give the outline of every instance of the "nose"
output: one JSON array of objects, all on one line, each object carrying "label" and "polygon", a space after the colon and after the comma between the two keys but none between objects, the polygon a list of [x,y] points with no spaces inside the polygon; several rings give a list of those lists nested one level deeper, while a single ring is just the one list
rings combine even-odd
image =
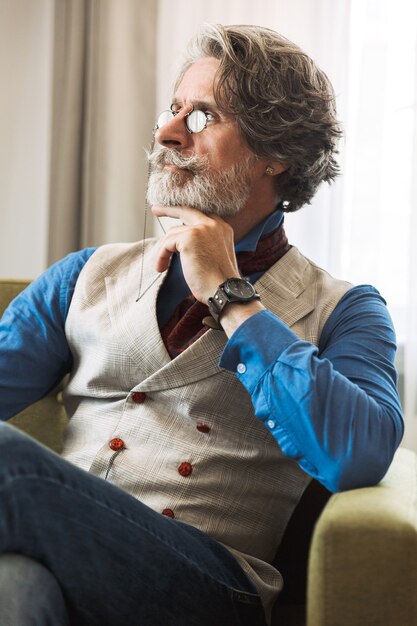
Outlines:
[{"label": "nose", "polygon": [[165,147],[172,147],[178,149],[183,149],[189,147],[193,140],[186,126],[185,121],[187,114],[193,110],[192,104],[184,107],[170,120],[161,127],[156,130],[155,137],[156,142]]}]

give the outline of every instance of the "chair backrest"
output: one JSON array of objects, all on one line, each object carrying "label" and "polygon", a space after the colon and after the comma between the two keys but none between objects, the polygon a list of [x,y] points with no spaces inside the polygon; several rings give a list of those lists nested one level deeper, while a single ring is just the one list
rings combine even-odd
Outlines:
[{"label": "chair backrest", "polygon": [[[17,427],[57,452],[62,449],[62,436],[67,420],[66,414],[63,405],[59,402],[58,395],[59,387],[57,387],[42,399],[28,407],[23,411],[10,419],[10,423]],[[24,280],[16,280],[0,279],[0,318],[9,303],[28,285],[30,281]]]}]

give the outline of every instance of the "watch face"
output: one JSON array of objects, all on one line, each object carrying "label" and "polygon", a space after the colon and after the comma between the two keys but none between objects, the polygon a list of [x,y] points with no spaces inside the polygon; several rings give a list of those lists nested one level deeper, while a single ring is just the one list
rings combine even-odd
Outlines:
[{"label": "watch face", "polygon": [[230,279],[225,283],[224,288],[225,292],[229,295],[244,299],[247,298],[251,298],[255,292],[254,287],[247,281],[243,279],[235,278],[237,279]]}]

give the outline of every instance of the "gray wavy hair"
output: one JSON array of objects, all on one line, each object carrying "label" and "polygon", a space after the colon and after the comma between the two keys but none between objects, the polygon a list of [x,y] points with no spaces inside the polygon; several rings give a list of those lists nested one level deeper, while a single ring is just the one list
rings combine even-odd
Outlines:
[{"label": "gray wavy hair", "polygon": [[295,211],[310,202],[321,181],[332,182],[339,173],[339,167],[335,157],[337,153],[337,143],[342,133],[336,117],[334,91],[328,78],[300,48],[271,29],[254,26],[207,25],[204,29],[191,40],[185,62],[176,83],[178,85],[187,69],[197,60],[203,57],[213,57],[221,61],[214,89],[216,104],[222,111],[235,116],[241,133],[255,155],[285,164],[289,168],[276,178],[278,196],[285,201],[285,211]]}]

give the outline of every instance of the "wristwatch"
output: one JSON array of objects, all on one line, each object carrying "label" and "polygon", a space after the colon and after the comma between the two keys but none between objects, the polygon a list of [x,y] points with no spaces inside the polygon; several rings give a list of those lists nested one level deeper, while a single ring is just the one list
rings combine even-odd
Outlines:
[{"label": "wristwatch", "polygon": [[220,285],[213,297],[210,297],[207,302],[210,313],[216,322],[218,322],[226,306],[231,303],[237,303],[246,304],[254,300],[258,300],[261,298],[247,278],[234,278],[229,278]]}]

